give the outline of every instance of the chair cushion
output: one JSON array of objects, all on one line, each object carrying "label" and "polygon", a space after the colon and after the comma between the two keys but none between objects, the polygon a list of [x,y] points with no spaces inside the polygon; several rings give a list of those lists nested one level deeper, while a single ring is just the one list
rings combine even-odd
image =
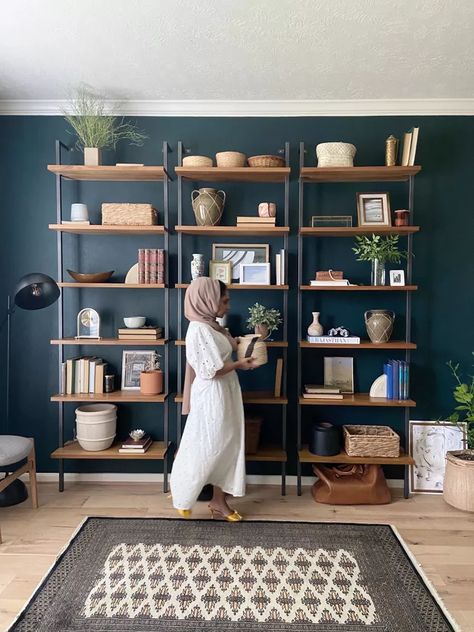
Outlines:
[{"label": "chair cushion", "polygon": [[9,435],[0,435],[0,467],[1,467],[16,463],[26,458],[30,452],[33,446],[33,439],[19,436]]}]

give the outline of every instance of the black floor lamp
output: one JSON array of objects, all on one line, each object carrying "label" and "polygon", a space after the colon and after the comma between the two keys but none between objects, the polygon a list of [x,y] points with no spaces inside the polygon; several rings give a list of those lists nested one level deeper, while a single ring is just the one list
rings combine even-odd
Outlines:
[{"label": "black floor lamp", "polygon": [[[36,310],[45,308],[53,304],[59,298],[60,292],[58,285],[51,277],[41,273],[30,273],[19,280],[12,296],[8,295],[7,306],[7,313],[1,327],[7,322],[6,376],[6,429],[8,433],[10,426],[10,363],[11,341],[11,319],[16,307],[27,310]],[[28,495],[26,487],[23,482],[18,479],[0,493],[0,506],[8,506],[20,503],[27,499]]]}]

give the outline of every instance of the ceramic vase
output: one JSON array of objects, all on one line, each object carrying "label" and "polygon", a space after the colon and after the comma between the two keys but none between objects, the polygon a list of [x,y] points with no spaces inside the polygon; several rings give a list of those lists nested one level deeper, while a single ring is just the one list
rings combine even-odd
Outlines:
[{"label": "ceramic vase", "polygon": [[144,371],[140,373],[140,392],[144,395],[155,395],[159,394],[163,392],[163,372],[160,370],[154,370],[150,371]]},{"label": "ceramic vase", "polygon": [[384,262],[379,259],[372,260],[371,277],[371,286],[381,286],[385,285],[385,266]]},{"label": "ceramic vase", "polygon": [[204,256],[198,253],[194,253],[191,262],[191,274],[192,280],[204,276]]},{"label": "ceramic vase", "polygon": [[276,216],[276,204],[274,203],[263,202],[258,205],[258,211],[259,217],[266,218],[270,217],[271,218]]},{"label": "ceramic vase", "polygon": [[263,324],[256,324],[254,328],[255,334],[256,334],[260,335],[261,339],[261,340],[265,340],[269,337],[270,333],[267,325]]},{"label": "ceramic vase", "polygon": [[365,311],[364,317],[368,335],[372,343],[379,344],[388,342],[392,334],[395,317],[394,311],[379,309]]},{"label": "ceramic vase", "polygon": [[219,224],[222,216],[226,197],[225,191],[217,190],[213,188],[202,188],[198,190],[193,190],[191,196],[193,209],[197,226],[211,226]]},{"label": "ceramic vase", "polygon": [[319,321],[320,312],[312,312],[313,319],[312,323],[308,326],[307,332],[309,336],[322,336],[323,334],[323,328]]},{"label": "ceramic vase", "polygon": [[98,148],[84,147],[84,165],[89,166],[99,166],[101,163],[101,150]]}]

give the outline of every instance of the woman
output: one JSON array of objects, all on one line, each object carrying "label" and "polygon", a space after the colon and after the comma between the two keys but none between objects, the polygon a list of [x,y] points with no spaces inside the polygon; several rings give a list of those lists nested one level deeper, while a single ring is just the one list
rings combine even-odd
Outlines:
[{"label": "woman", "polygon": [[192,282],[186,293],[184,309],[186,318],[190,321],[186,337],[186,354],[187,360],[183,399],[183,414],[189,414],[180,445],[173,465],[171,477],[171,488],[174,506],[185,519],[191,515],[191,509],[205,484],[212,484],[215,490],[209,506],[212,516],[218,515],[233,523],[243,518],[227,505],[226,495],[237,497],[243,496],[245,491],[244,414],[240,385],[235,369],[249,370],[256,367],[253,357],[238,361],[232,361],[232,352],[237,349],[237,343],[228,332],[217,323],[216,318],[224,316],[229,311],[229,297],[224,283],[205,277],[200,277]]}]

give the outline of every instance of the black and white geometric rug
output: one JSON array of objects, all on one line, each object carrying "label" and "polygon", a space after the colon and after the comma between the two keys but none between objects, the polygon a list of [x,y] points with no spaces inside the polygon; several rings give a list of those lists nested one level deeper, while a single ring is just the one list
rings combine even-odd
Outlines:
[{"label": "black and white geometric rug", "polygon": [[177,632],[446,632],[458,629],[418,571],[395,531],[387,525],[245,521],[240,523],[213,522],[204,520],[87,518],[10,630],[17,632],[67,632],[71,631],[120,632],[170,631]]}]

